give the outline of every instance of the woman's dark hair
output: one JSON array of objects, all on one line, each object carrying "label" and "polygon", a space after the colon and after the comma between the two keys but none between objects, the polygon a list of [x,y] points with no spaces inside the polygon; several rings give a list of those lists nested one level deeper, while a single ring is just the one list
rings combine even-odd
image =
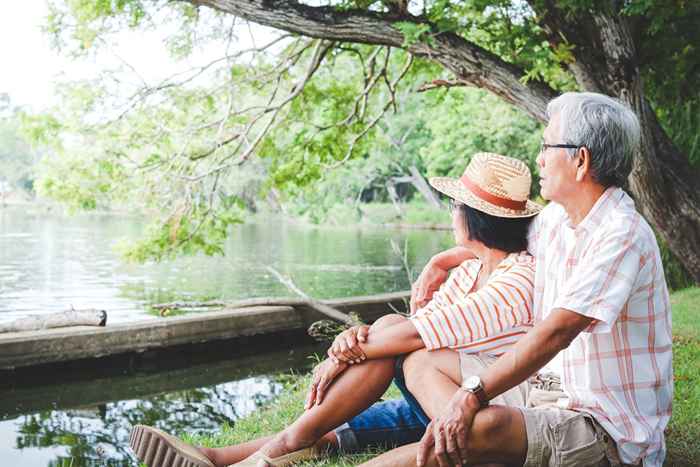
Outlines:
[{"label": "woman's dark hair", "polygon": [[470,240],[478,241],[490,248],[494,248],[508,252],[518,252],[527,249],[527,237],[528,229],[533,217],[517,218],[510,218],[498,217],[482,212],[462,203],[458,203],[457,205],[464,220]]}]

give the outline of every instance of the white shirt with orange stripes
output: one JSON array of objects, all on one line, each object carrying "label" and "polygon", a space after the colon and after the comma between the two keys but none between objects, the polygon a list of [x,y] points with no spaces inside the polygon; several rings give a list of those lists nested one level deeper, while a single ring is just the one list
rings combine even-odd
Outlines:
[{"label": "white shirt with orange stripes", "polygon": [[504,353],[532,327],[533,318],[532,307],[535,268],[533,257],[524,252],[508,254],[491,274],[487,283],[478,290],[472,291],[482,264],[478,259],[471,259],[464,262],[452,271],[448,279],[433,296],[430,302],[416,313],[411,319],[428,350],[450,348],[471,353],[483,352],[493,355],[500,355]]},{"label": "white shirt with orange stripes", "polygon": [[622,463],[636,464],[642,461],[644,466],[662,466],[666,451],[664,430],[670,420],[673,391],[671,319],[669,298],[656,239],[650,227],[635,209],[633,200],[620,188],[608,188],[579,225],[573,226],[561,204],[550,203],[531,223],[528,248],[537,262],[533,308],[536,322],[545,319],[554,309],[563,308],[595,319],[592,325],[582,333],[545,368],[561,375],[562,389],[569,398],[560,400],[561,408],[589,412],[616,441]]}]

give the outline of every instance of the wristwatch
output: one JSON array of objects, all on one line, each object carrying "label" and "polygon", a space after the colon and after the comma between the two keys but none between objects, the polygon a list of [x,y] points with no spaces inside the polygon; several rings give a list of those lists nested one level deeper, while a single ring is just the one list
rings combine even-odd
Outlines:
[{"label": "wristwatch", "polygon": [[489,406],[489,401],[484,389],[482,382],[479,376],[474,375],[469,377],[463,381],[461,387],[462,389],[475,395],[479,401],[481,408]]}]

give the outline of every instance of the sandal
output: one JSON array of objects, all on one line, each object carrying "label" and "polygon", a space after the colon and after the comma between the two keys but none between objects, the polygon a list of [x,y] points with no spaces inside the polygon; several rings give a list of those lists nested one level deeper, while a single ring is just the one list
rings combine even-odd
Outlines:
[{"label": "sandal", "polygon": [[211,460],[195,447],[186,443],[178,438],[168,434],[156,428],[143,425],[135,425],[132,429],[129,443],[132,450],[140,460],[150,467],[169,467],[175,465],[182,467],[215,467]]},{"label": "sandal", "polygon": [[249,457],[238,463],[229,465],[228,467],[256,467],[261,459],[262,460],[272,467],[284,467],[295,463],[320,457],[319,453],[315,446],[295,451],[275,458],[271,458],[259,451]]}]

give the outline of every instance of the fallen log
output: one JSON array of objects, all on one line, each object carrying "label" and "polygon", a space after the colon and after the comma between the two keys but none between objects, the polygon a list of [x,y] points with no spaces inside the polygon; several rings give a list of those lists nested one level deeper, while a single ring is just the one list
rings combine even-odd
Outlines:
[{"label": "fallen log", "polygon": [[243,308],[261,306],[303,306],[308,304],[307,300],[303,299],[267,297],[255,298],[232,301],[210,300],[212,301],[194,301],[188,302],[182,301],[178,301],[149,305],[153,309],[158,310],[171,309],[169,310],[182,309],[209,308]]},{"label": "fallen log", "polygon": [[18,319],[14,321],[0,325],[0,333],[12,332],[31,331],[45,329],[73,326],[106,326],[107,314],[105,310],[89,309],[82,310],[71,310],[55,313],[43,315],[33,315]]}]

